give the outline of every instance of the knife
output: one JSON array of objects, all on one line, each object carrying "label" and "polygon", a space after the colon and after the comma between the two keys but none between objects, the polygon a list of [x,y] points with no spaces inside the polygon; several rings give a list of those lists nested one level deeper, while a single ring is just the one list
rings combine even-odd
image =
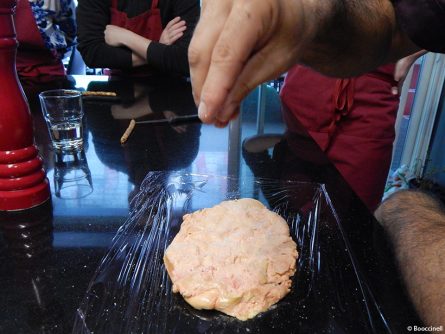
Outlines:
[{"label": "knife", "polygon": [[178,116],[170,118],[159,119],[153,120],[140,121],[136,121],[136,124],[163,125],[163,124],[176,125],[184,124],[197,123],[201,123],[200,117],[196,114],[194,115]]}]

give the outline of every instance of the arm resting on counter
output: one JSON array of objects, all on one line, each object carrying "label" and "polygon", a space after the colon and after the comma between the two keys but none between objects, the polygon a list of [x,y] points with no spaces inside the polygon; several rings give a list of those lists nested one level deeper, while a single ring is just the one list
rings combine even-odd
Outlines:
[{"label": "arm resting on counter", "polygon": [[408,291],[416,308],[427,326],[440,326],[445,324],[445,211],[442,205],[430,195],[419,191],[402,190],[389,197],[376,211],[375,216],[382,224],[389,235],[393,243],[398,264]]}]

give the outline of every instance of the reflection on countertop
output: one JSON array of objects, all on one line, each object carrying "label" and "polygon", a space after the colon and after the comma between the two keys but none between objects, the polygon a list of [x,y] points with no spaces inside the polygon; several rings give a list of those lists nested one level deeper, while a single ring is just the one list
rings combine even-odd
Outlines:
[{"label": "reflection on countertop", "polygon": [[[139,120],[158,119],[197,113],[189,81],[182,78],[150,78],[143,81],[93,76],[71,76],[50,81],[23,80],[22,84],[28,99],[33,117],[36,143],[40,151],[51,187],[53,201],[25,213],[0,213],[2,236],[0,240],[0,288],[3,294],[0,303],[1,310],[7,310],[0,318],[0,332],[49,333],[67,333],[71,331],[75,313],[102,258],[106,253],[115,234],[129,216],[131,202],[138,192],[144,178],[150,171],[162,171],[185,175],[194,174],[232,176],[228,179],[221,178],[215,188],[225,194],[242,185],[245,196],[267,200],[268,192],[254,183],[242,182],[256,177],[276,179],[283,183],[289,179],[324,183],[340,218],[343,223],[342,227],[370,286],[396,332],[416,318],[404,295],[382,233],[370,214],[310,138],[286,132],[281,118],[277,92],[271,87],[265,89],[268,97],[265,125],[266,133],[276,133],[265,142],[257,122],[256,102],[258,91],[253,92],[244,102],[241,118],[222,129],[200,124],[188,124],[175,127],[168,126],[137,125],[126,144],[121,145],[119,140],[132,118]],[[84,151],[59,156],[52,150],[46,125],[41,112],[37,96],[39,92],[55,88],[73,88],[81,90],[112,91],[117,93],[118,99],[84,99],[85,114]],[[67,180],[63,176],[78,173],[88,190],[85,194],[73,192],[67,197],[60,191]],[[39,232],[22,233],[18,228],[23,220],[41,222]],[[205,207],[211,202],[202,195],[199,202],[190,202],[190,210]],[[295,194],[295,206],[301,206]]]}]

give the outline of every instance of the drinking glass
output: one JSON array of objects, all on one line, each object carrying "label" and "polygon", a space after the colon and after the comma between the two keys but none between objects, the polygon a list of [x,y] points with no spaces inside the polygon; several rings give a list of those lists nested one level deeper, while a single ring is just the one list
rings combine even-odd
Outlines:
[{"label": "drinking glass", "polygon": [[80,92],[75,90],[58,89],[56,90],[45,91],[39,94],[40,101],[44,117],[46,121],[53,146],[56,151],[74,151],[83,149],[83,132],[82,119],[83,115],[82,102],[82,96]]},{"label": "drinking glass", "polygon": [[89,195],[93,192],[93,186],[91,174],[84,149],[79,151],[63,152],[56,152],[54,155],[54,177],[55,193],[56,197],[64,199],[78,199],[83,198]]}]

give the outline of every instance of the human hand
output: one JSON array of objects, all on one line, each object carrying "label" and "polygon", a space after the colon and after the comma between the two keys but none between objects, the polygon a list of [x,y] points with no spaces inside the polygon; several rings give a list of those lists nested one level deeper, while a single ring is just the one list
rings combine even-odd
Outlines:
[{"label": "human hand", "polygon": [[108,45],[116,47],[125,46],[126,46],[125,41],[133,32],[130,31],[124,28],[113,25],[107,25],[105,30],[104,33],[105,41]]},{"label": "human hand", "polygon": [[392,87],[392,95],[400,95],[404,82],[409,71],[411,67],[419,57],[423,55],[428,51],[423,50],[403,58],[397,61],[394,72],[394,79],[399,85]]},{"label": "human hand", "polygon": [[267,0],[255,1],[233,0],[219,1],[203,0],[200,20],[197,26],[189,48],[189,58],[191,77],[195,101],[199,106],[199,116],[204,123],[213,123],[218,126],[225,126],[230,119],[236,116],[241,100],[260,83],[274,78],[287,70],[297,62],[304,41],[308,39],[307,30],[303,31],[304,22],[301,18],[303,12],[300,1],[290,0]]},{"label": "human hand", "polygon": [[166,45],[170,45],[177,41],[179,38],[183,36],[183,34],[187,27],[185,22],[183,19],[182,21],[180,17],[176,17],[170,21],[164,29],[161,35],[159,42]]}]

